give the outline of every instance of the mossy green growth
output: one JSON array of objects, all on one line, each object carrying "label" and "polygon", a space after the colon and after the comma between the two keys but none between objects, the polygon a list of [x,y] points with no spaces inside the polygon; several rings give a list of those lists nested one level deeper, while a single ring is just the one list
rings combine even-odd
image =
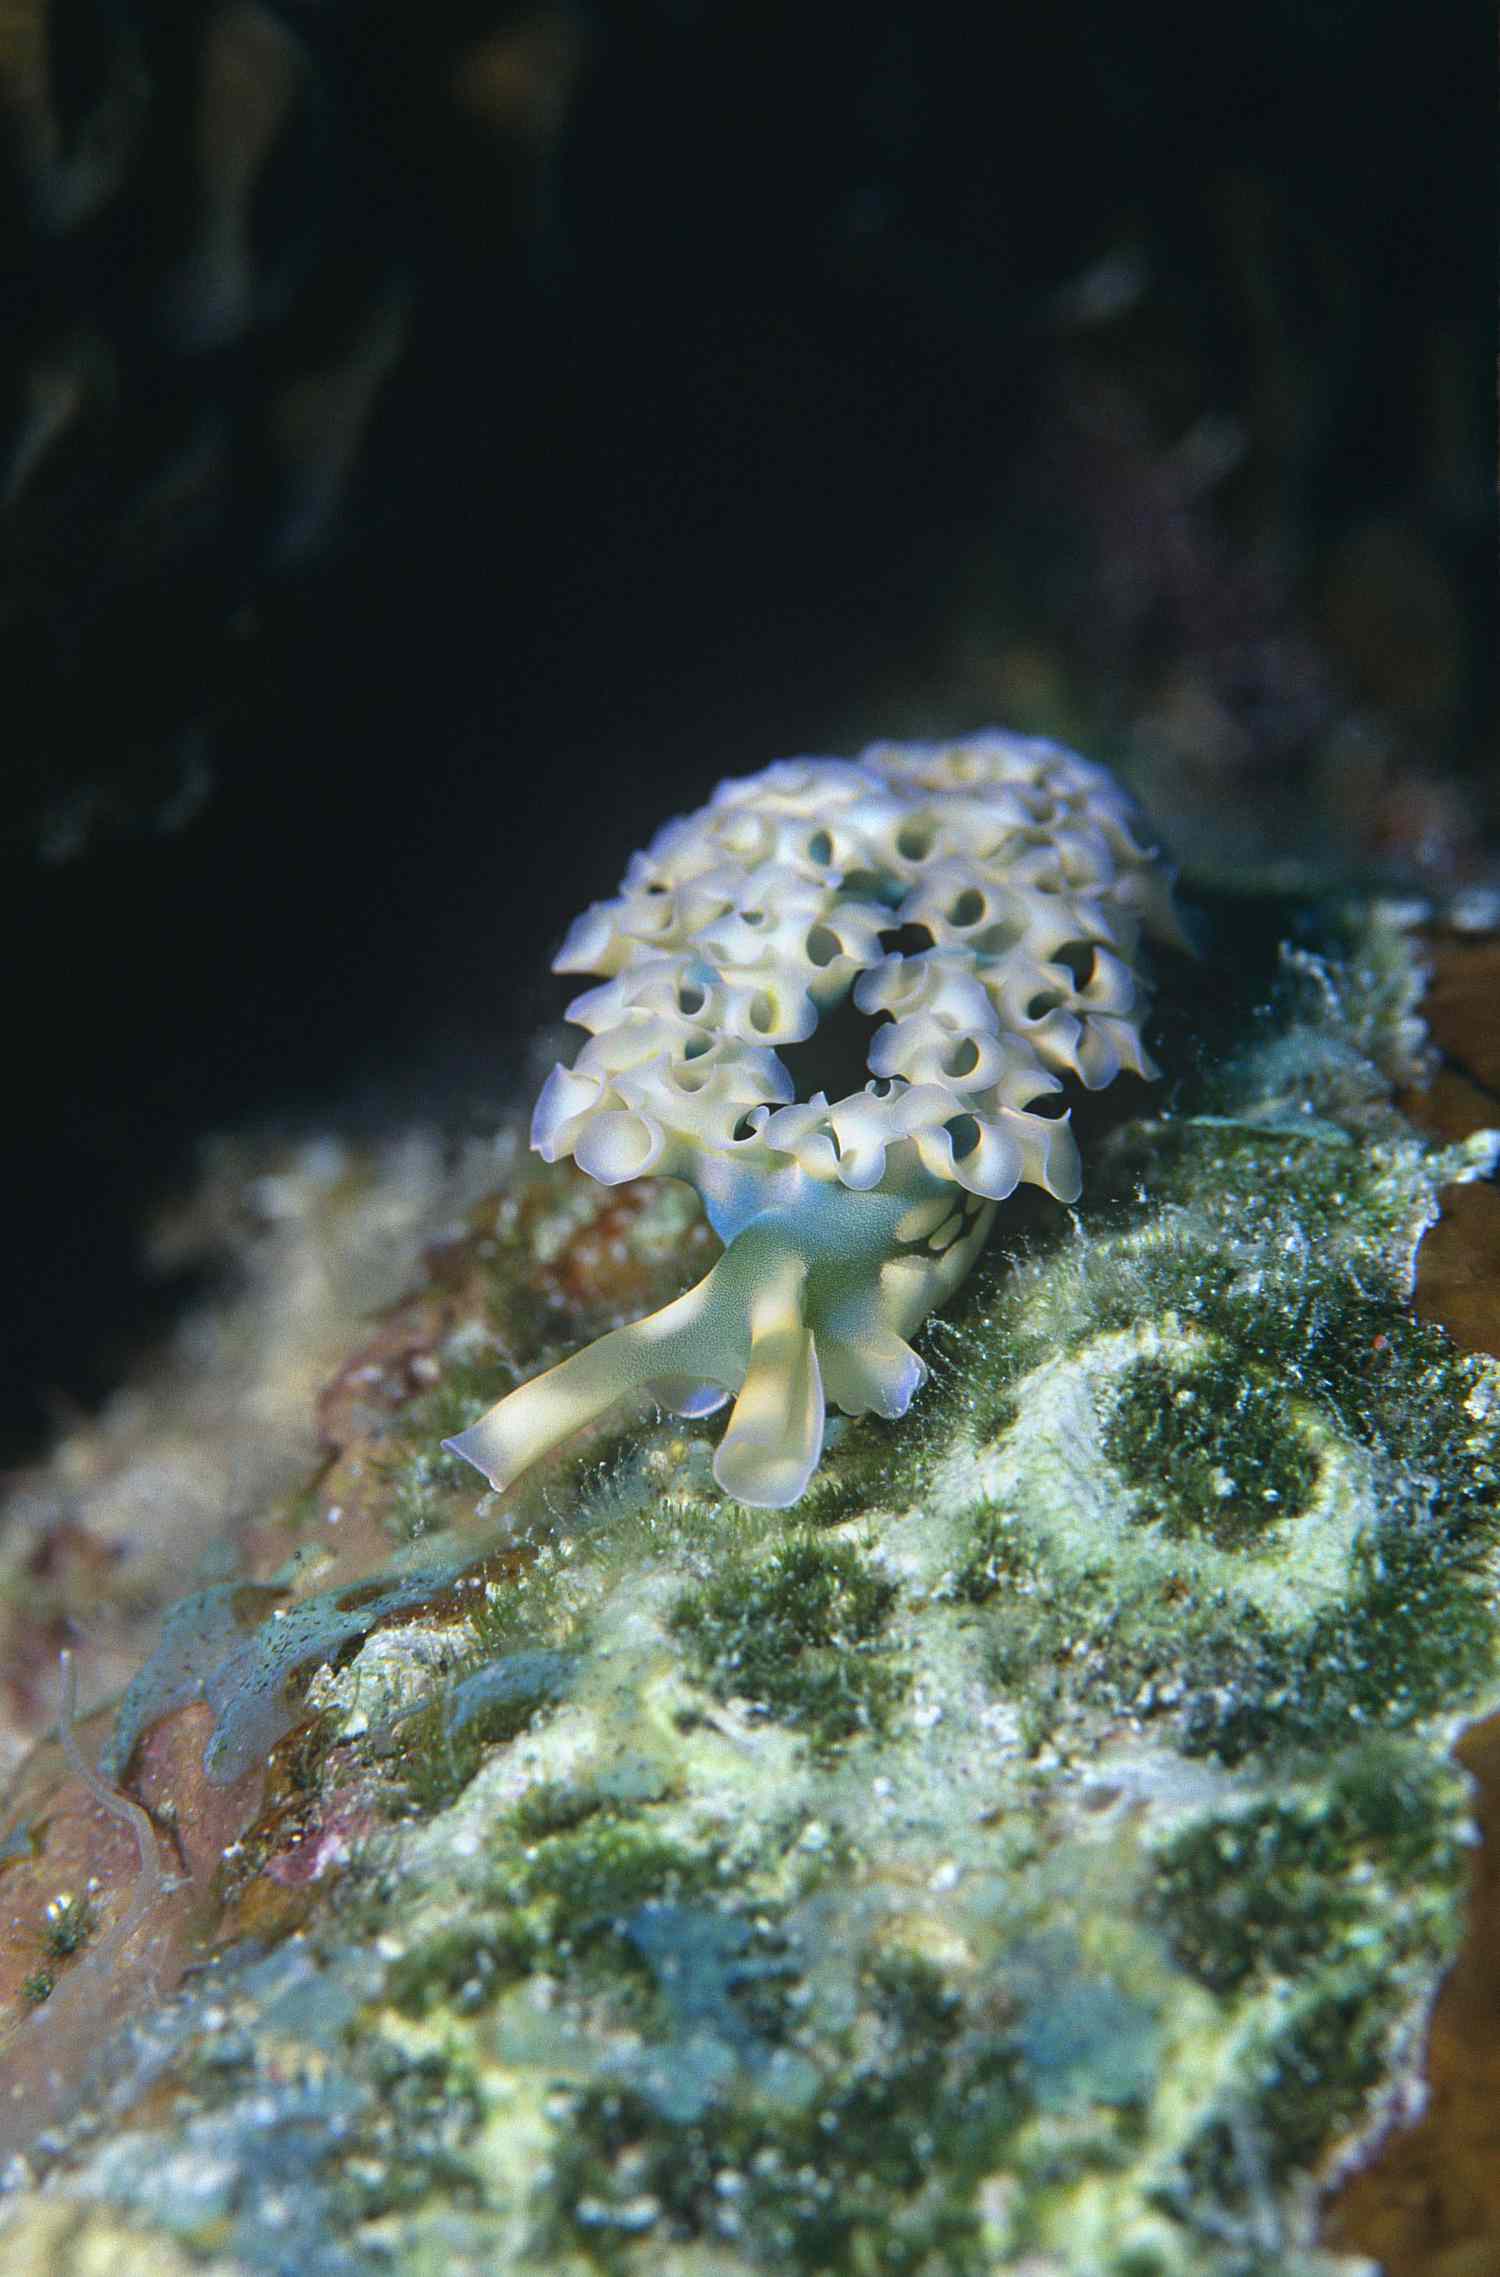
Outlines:
[{"label": "mossy green growth", "polygon": [[572,1833],[588,1820],[609,1807],[609,1800],[590,1788],[558,1782],[542,1782],[528,1789],[515,1806],[512,1817],[515,1832],[524,1844],[536,1844],[551,1836]]},{"label": "mossy green growth", "polygon": [[385,2219],[439,2196],[455,2212],[478,2199],[478,2186],[464,2150],[479,2120],[481,2107],[475,2081],[467,2068],[436,2052],[418,2053],[378,2035],[362,2051],[361,2073],[371,2098],[362,2139],[352,2155],[328,2160],[327,2226],[333,2233]]},{"label": "mossy green growth", "polygon": [[93,1933],[95,1922],[93,1905],[88,1896],[66,1893],[52,1900],[46,1908],[42,1937],[43,1948],[52,1959],[69,1958],[83,1947]]},{"label": "mossy green growth", "polygon": [[1274,2217],[1275,2193],[1294,2175],[1308,2172],[1358,2117],[1390,2063],[1392,2027],[1410,1999],[1405,1987],[1365,1960],[1355,1960],[1333,1980],[1323,1979],[1311,1996],[1294,2004],[1242,2051],[1234,2085],[1232,2106],[1215,2114],[1184,2149],[1177,2206],[1185,2218],[1223,2232],[1237,2215],[1262,2231]]},{"label": "mossy green growth", "polygon": [[516,1373],[487,1341],[477,1357],[445,1357],[440,1381],[402,1409],[390,1436],[394,1445],[408,1452],[436,1448],[441,1477],[450,1484],[472,1480],[472,1471],[457,1458],[443,1451],[441,1442],[466,1430],[505,1389],[514,1387]]},{"label": "mossy green growth", "polygon": [[399,1541],[412,1541],[449,1526],[472,1506],[472,1469],[445,1448],[444,1441],[466,1430],[503,1391],[514,1386],[516,1375],[488,1349],[477,1359],[449,1358],[440,1382],[402,1410],[392,1423],[376,1459],[383,1479],[386,1529]]},{"label": "mossy green growth", "polygon": [[670,1615],[670,1629],[685,1642],[697,1674],[720,1699],[739,1698],[804,1734],[816,1752],[826,1752],[861,1731],[880,1730],[906,1687],[905,1673],[891,1652],[886,1635],[897,1596],[896,1588],[853,1544],[795,1535],[775,1544],[763,1557],[733,1557],[713,1582],[685,1594]]},{"label": "mossy green growth", "polygon": [[1263,1544],[1279,1521],[1300,1516],[1312,1496],[1320,1472],[1317,1453],[1301,1434],[1277,1386],[1247,1374],[1237,1357],[1222,1355],[1179,1370],[1154,1357],[1134,1362],[1115,1391],[1102,1436],[1105,1452],[1138,1495],[1137,1523],[1158,1525],[1169,1539],[1199,1533],[1223,1548],[1253,1549]]},{"label": "mossy green growth", "polygon": [[694,1848],[660,1829],[649,1810],[602,1801],[596,1809],[536,1839],[536,1809],[523,1807],[515,1819],[515,1830],[533,1836],[502,1863],[497,1890],[513,1903],[544,1907],[550,1951],[561,1957],[583,1955],[606,1939],[618,1939],[623,1923],[642,1905],[665,1900],[680,1901],[716,1887],[718,1855],[712,1848]]},{"label": "mossy green growth", "polygon": [[538,1964],[539,1942],[528,1924],[503,1912],[445,1926],[417,1943],[391,1965],[385,1992],[392,2006],[407,2016],[419,2017],[438,2012],[468,2012],[481,2007],[509,1985],[528,1976]]},{"label": "mossy green growth", "polygon": [[[652,1806],[627,1804],[584,1787],[555,1785],[531,1789],[493,1828],[483,1899],[458,1922],[444,1920],[418,1934],[389,1972],[386,1997],[407,2016],[474,2012],[538,1973],[607,2001],[638,2030],[649,2025],[664,2033],[671,2003],[684,2001],[699,2022],[712,2021],[736,2040],[754,2035],[730,1998],[739,1983],[779,1973],[777,1965],[742,1958],[753,1932],[722,1905],[723,1854],[714,1844],[693,1844],[666,1830]],[[762,1910],[752,1935],[763,1942],[772,1925]]]},{"label": "mossy green growth", "polygon": [[[954,1594],[983,1607],[987,1665],[996,1688],[1022,1698],[1023,1727],[1035,1742],[1082,1709],[1171,1722],[1181,1751],[1231,1764],[1284,1747],[1338,1752],[1367,1729],[1399,1733],[1487,1681],[1498,1664],[1495,1625],[1477,1555],[1479,1544],[1456,1546],[1424,1506],[1393,1497],[1391,1506],[1353,1548],[1348,1592],[1295,1629],[1281,1629],[1252,1601],[1188,1574],[1166,1580],[1106,1556],[1080,1566],[1062,1561],[1047,1534],[992,1506],[980,1505],[972,1522],[971,1546],[948,1585]],[[1494,1531],[1486,1516],[1478,1543]]]},{"label": "mossy green growth", "polygon": [[1236,1746],[1233,1718],[1250,1698],[1258,1702],[1284,1661],[1276,1635],[1260,1610],[1222,1590],[1176,1585],[1103,1556],[1081,1565],[1061,1560],[1045,1532],[1025,1524],[1006,1506],[983,1503],[969,1516],[967,1549],[945,1583],[944,1594],[977,1609],[984,1668],[996,1691],[1019,1702],[1021,1737],[1033,1753],[1069,1720],[1090,1713],[1154,1720],[1171,1718],[1186,1753],[1206,1753]]},{"label": "mossy green growth", "polygon": [[[806,1530],[821,1532],[857,1515],[884,1507],[900,1508],[919,1498],[930,1476],[934,1443],[923,1416],[917,1412],[894,1422],[873,1416],[834,1419],[823,1460],[797,1507],[797,1523]],[[930,1350],[924,1334],[917,1332],[918,1348]]]},{"label": "mossy green growth", "polygon": [[1341,1760],[1327,1785],[1196,1821],[1172,1836],[1156,1854],[1146,1910],[1162,1926],[1178,1962],[1210,1990],[1223,1996],[1270,1977],[1291,1977],[1381,1938],[1388,1962],[1445,1955],[1466,1866],[1460,1776],[1403,1744],[1376,1739]]},{"label": "mossy green growth", "polygon": [[607,2269],[644,2220],[655,2245],[691,2242],[733,2251],[736,2266],[783,2270],[804,2277],[913,2276],[927,2270],[977,2277],[987,2268],[974,2184],[1001,2159],[1028,2111],[1018,2048],[1004,2028],[975,2028],[937,1970],[919,1957],[885,1953],[861,1972],[858,2019],[815,2051],[822,2060],[819,2086],[792,2108],[741,2096],[688,2123],[673,2123],[641,2095],[599,2084],[571,2099],[555,2190],[559,2243]]}]

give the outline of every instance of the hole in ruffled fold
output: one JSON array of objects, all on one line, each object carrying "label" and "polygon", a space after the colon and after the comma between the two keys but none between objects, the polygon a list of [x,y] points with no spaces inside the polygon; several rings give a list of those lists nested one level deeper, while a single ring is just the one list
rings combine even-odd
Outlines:
[{"label": "hole in ruffled fold", "polygon": [[1038,1021],[1045,1017],[1048,1013],[1061,1007],[1065,1001],[1064,992],[1055,989],[1036,992],[1024,1006],[1023,1017],[1029,1021]]},{"label": "hole in ruffled fold", "polygon": [[909,922],[881,930],[877,938],[882,951],[887,955],[916,956],[930,950],[934,945],[934,938],[928,926],[918,922]]},{"label": "hole in ruffled fold", "polygon": [[870,1079],[869,1055],[875,1033],[891,1022],[889,1013],[868,1014],[860,1010],[851,995],[845,995],[836,1005],[821,1013],[815,1033],[800,1043],[778,1046],[777,1054],[792,1081],[798,1101],[807,1101],[820,1089],[834,1101],[863,1089]]}]

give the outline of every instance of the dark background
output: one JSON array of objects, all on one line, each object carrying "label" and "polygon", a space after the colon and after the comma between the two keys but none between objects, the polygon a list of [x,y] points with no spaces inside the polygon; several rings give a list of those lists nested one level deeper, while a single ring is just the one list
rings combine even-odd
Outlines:
[{"label": "dark background", "polygon": [[0,600],[7,795],[0,849],[8,970],[3,1455],[19,1459],[66,1406],[95,1400],[181,1299],[141,1266],[142,1225],[214,1128],[436,1117],[477,1128],[524,1090],[524,1039],[563,999],[544,968],[563,926],[661,820],[777,755],[1001,721],[1066,735],[1130,775],[1191,862],[1275,873],[1387,875],[1444,891],[1493,874],[1491,12],[1477,5],[1281,0],[1252,9],[767,4],[396,8],[40,0],[4,53],[4,546]]}]

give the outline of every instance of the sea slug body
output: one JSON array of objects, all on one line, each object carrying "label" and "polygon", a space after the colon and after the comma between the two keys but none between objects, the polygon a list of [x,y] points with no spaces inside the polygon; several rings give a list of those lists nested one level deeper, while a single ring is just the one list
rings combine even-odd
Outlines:
[{"label": "sea slug body", "polygon": [[1180,942],[1169,881],[1127,797],[1104,770],[1049,742],[991,730],[955,743],[872,745],[855,760],[793,759],[719,786],[705,809],[668,824],[629,866],[618,898],[593,906],[572,925],[554,969],[600,977],[567,1011],[590,1036],[571,1067],[556,1066],[537,1101],[531,1141],[547,1162],[567,1155],[606,1185],[654,1174],[691,1182],[726,1250],[702,1282],[656,1313],[612,1332],[509,1395],[448,1446],[500,1487],[628,1393],[648,1388],[673,1412],[698,1418],[735,1399],[713,1469],[725,1492],[749,1504],[783,1508],[799,1500],[821,1457],[826,1401],[851,1414],[903,1415],[926,1374],[907,1338],[961,1283],[987,1238],[997,1203],[1025,1181],[1071,1202],[1082,1184],[1068,1117],[1036,1110],[1069,1076],[1097,1090],[1123,1071],[1155,1075],[1140,1036],[1149,995],[1137,964],[1142,932]]}]

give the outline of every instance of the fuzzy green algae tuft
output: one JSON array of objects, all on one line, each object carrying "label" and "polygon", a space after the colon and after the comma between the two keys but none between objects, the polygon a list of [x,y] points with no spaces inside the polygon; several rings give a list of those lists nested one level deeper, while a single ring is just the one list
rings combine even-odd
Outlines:
[{"label": "fuzzy green algae tuft", "polygon": [[[730,1499],[713,1477],[714,1423],[648,1414],[478,1504],[429,1455],[433,1416],[461,1423],[498,1348],[523,1373],[569,1345],[577,1261],[605,1205],[565,1171],[528,1171],[472,1229],[423,1382],[389,1406],[332,1474],[372,1540],[423,1529],[422,1552],[353,1595],[293,1582],[271,1608],[202,1599],[118,1729],[118,1767],[176,1685],[213,1706],[215,1747],[269,1746],[291,1713],[318,1719],[298,1821],[327,1848],[357,1793],[369,1824],[291,1940],[245,1935],[105,2051],[91,2093],[33,2146],[17,2213],[62,2200],[227,2271],[324,2277],[940,2277],[1329,2277],[1361,2267],[1318,2246],[1319,2192],[1409,2093],[1425,2015],[1459,1933],[1471,1832],[1454,1734],[1500,1702],[1500,1370],[1412,1314],[1412,1258],[1444,1185],[1486,1174],[1494,1144],[1431,1145],[1390,1104],[1414,1064],[1411,955],[1380,913],[1352,909],[1276,960],[1275,928],[1250,905],[1234,921],[1263,956],[1234,959],[1236,1049],[1225,1056],[1223,1007],[1164,999],[1174,1091],[1090,1138],[1089,1205],[1076,1220],[1038,1207],[920,1338],[929,1387],[902,1428],[868,1417],[834,1429],[798,1520]],[[623,1309],[672,1302],[684,1239],[626,1196],[599,1242]],[[263,1827],[264,1876],[289,1870]]]},{"label": "fuzzy green algae tuft", "polygon": [[685,1594],[670,1615],[670,1626],[688,1645],[693,1673],[721,1699],[735,1698],[807,1734],[811,1745],[823,1752],[862,1729],[884,1729],[906,1681],[883,1644],[897,1594],[896,1587],[849,1543],[792,1537],[758,1560],[732,1559],[710,1584]]}]

